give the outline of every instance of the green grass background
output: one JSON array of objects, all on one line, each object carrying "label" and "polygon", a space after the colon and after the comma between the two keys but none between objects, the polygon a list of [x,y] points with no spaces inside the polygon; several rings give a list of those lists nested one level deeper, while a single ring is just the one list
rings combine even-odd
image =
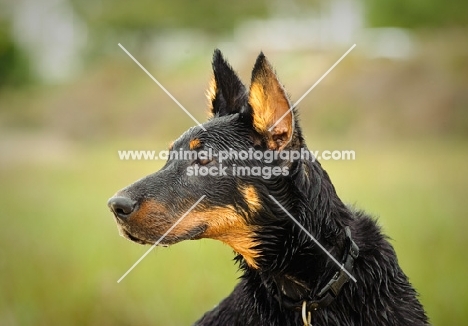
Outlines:
[{"label": "green grass background", "polygon": [[[158,168],[154,162],[111,162],[116,160],[116,150],[121,144],[94,144],[91,149],[78,149],[69,164],[34,164],[23,162],[2,171],[0,245],[2,253],[0,264],[0,325],[144,325],[188,325],[230,292],[239,275],[231,260],[232,254],[229,248],[210,240],[184,242],[169,248],[157,248],[140,263],[119,285],[116,281],[148,249],[120,238],[111,215],[106,206],[106,200],[120,187]],[[400,263],[421,295],[421,299],[434,323],[440,325],[460,325],[468,318],[466,293],[468,289],[465,281],[468,262],[464,253],[468,242],[466,235],[466,186],[468,179],[466,172],[466,142],[432,142],[388,143],[371,146],[355,145],[356,161],[323,162],[344,201],[365,209],[379,218],[379,222],[390,236],[399,256]],[[339,145],[331,141],[325,146]]]},{"label": "green grass background", "polygon": [[[211,240],[187,241],[168,248],[156,248],[118,285],[118,280],[148,248],[130,242],[120,237],[106,202],[117,190],[161,167],[161,162],[139,161],[119,161],[117,151],[128,149],[162,150],[193,123],[124,53],[121,57],[97,65],[71,84],[3,90],[0,94],[0,325],[189,325],[229,294],[240,275],[232,261],[232,251],[222,244]],[[429,50],[422,56],[406,62],[365,59],[357,52],[341,63],[300,105],[301,122],[310,150],[355,150],[356,161],[322,161],[343,200],[376,216],[397,251],[400,263],[414,285],[434,325],[465,325],[468,321],[467,247],[468,139],[466,135],[467,110],[465,98],[467,62],[463,57]],[[210,77],[209,54],[167,70],[142,62],[200,121],[204,121],[204,89]],[[291,55],[269,54],[293,99],[297,99],[343,53],[339,51],[327,55],[302,53]],[[246,67],[233,60],[244,80],[248,80],[254,54]],[[430,42],[432,48],[446,48]]]}]

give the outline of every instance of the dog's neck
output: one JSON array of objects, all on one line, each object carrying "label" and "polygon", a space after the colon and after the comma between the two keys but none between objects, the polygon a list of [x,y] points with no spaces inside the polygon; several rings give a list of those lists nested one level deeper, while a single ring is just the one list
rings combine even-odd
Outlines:
[{"label": "dog's neck", "polygon": [[[291,218],[282,213],[282,218],[290,228],[280,229],[274,229],[278,242],[270,248],[277,248],[277,252],[269,252],[264,257],[259,273],[265,286],[278,301],[298,302],[305,300],[313,300],[340,269],[316,244],[301,228],[295,226]],[[284,203],[293,208],[290,213],[341,263],[342,258],[347,256],[345,251],[349,249],[345,229],[352,217],[352,213],[339,199],[329,178],[318,162],[302,162],[295,167],[293,183],[288,190],[295,194],[295,203]],[[290,252],[294,247],[296,252]],[[301,187],[300,191],[294,188]]]},{"label": "dog's neck", "polygon": [[312,291],[307,284],[287,274],[278,278],[274,281],[277,286],[277,292],[275,296],[280,305],[292,310],[298,310],[302,307],[306,307],[308,311],[312,311],[326,307],[333,302],[340,293],[344,285],[351,279],[356,281],[352,275],[353,271],[354,263],[359,254],[359,248],[352,238],[350,228],[346,226],[345,231],[345,246],[343,252],[342,258],[340,262],[333,258],[337,264],[338,269],[331,278],[327,279],[325,275],[326,284],[319,290],[318,295],[311,295]]}]

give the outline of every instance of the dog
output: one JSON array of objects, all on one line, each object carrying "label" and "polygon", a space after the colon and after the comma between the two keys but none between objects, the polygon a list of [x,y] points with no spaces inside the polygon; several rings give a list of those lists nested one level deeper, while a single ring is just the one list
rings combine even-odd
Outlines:
[{"label": "dog", "polygon": [[[394,249],[373,218],[363,212],[347,206],[340,200],[328,175],[317,160],[310,156],[292,160],[286,153],[309,153],[300,128],[297,113],[271,65],[261,52],[253,67],[250,88],[246,88],[219,50],[215,50],[212,63],[213,73],[208,92],[210,118],[204,124],[190,128],[169,147],[170,157],[161,170],[139,180],[116,193],[108,202],[121,234],[132,241],[142,244],[172,245],[181,241],[208,238],[222,241],[233,249],[243,275],[231,294],[197,321],[194,325],[269,325],[366,325],[428,325],[429,321],[414,289],[399,266]],[[184,156],[185,152],[195,154],[188,158]]]}]

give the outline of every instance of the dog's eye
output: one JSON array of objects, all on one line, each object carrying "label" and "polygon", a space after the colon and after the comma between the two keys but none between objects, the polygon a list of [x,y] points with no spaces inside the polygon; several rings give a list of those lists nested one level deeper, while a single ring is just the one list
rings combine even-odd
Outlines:
[{"label": "dog's eye", "polygon": [[207,158],[203,159],[200,158],[196,160],[196,163],[202,166],[209,164],[212,160]]}]

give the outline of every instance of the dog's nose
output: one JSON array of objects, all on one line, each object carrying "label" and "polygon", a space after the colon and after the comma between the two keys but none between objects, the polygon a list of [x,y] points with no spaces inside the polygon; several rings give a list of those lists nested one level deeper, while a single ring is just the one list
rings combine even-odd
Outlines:
[{"label": "dog's nose", "polygon": [[116,216],[117,217],[121,219],[125,219],[128,218],[135,209],[136,205],[136,202],[127,197],[117,196],[113,197],[108,200],[108,206],[111,210]]}]

